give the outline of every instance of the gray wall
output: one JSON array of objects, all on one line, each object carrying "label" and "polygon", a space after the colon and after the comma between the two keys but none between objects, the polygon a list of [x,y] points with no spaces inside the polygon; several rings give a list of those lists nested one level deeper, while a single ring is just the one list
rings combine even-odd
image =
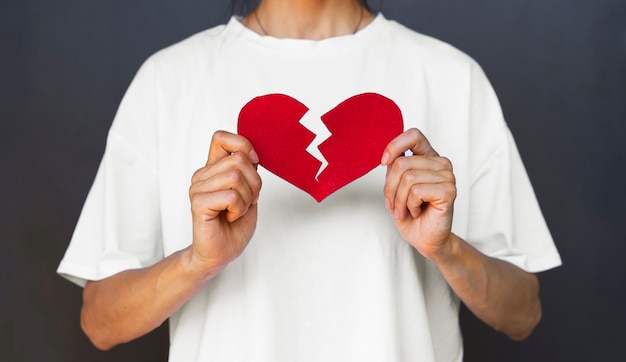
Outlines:
[{"label": "gray wall", "polygon": [[[371,6],[408,26],[447,41],[473,56],[481,63],[499,95],[548,222],[564,260],[564,266],[541,274],[544,319],[530,340],[517,344],[490,330],[465,311],[462,315],[467,361],[613,361],[626,359],[626,268],[624,264],[626,233],[626,150],[621,140],[626,134],[626,3],[619,0],[475,0],[380,0]],[[167,336],[164,327],[139,340],[103,353],[93,348],[79,330],[80,289],[54,275],[56,267],[66,247],[103,150],[106,134],[120,99],[141,62],[153,52],[195,32],[224,21],[229,13],[227,2],[143,0],[78,1],[3,0],[0,6],[0,361],[163,361],[167,352]]]}]

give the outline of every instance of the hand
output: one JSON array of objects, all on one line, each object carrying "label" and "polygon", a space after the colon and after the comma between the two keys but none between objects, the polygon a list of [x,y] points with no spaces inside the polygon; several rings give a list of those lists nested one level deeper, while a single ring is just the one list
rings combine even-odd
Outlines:
[{"label": "hand", "polygon": [[[415,247],[425,257],[432,260],[450,252],[452,236],[451,231],[454,201],[456,197],[455,179],[451,163],[448,159],[439,156],[422,133],[414,128],[404,132],[389,143],[384,152],[381,163],[387,167],[386,183],[384,189],[385,203],[392,216],[394,223],[405,240]],[[406,150],[412,151],[412,156],[403,156]]]},{"label": "hand", "polygon": [[190,258],[191,264],[209,277],[220,271],[243,252],[255,230],[257,217],[257,202],[261,186],[261,179],[256,169],[259,159],[250,142],[242,136],[218,130],[213,136],[210,147],[207,164],[194,173],[189,193],[192,208],[193,222],[193,241]]}]

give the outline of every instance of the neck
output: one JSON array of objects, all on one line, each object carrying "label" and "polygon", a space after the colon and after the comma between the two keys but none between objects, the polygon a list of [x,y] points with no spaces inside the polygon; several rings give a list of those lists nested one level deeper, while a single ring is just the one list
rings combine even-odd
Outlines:
[{"label": "neck", "polygon": [[258,7],[251,13],[243,19],[243,24],[252,30],[262,35],[267,35],[280,38],[293,38],[318,40],[336,36],[352,34],[371,22],[374,16],[366,10],[355,0],[262,0]]}]

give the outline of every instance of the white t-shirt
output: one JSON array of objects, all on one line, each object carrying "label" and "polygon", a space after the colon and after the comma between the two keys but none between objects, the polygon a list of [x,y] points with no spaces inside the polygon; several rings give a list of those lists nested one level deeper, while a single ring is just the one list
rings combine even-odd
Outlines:
[{"label": "white t-shirt", "polygon": [[[128,269],[146,267],[191,244],[192,228],[188,192],[192,173],[205,164],[212,134],[217,130],[236,132],[239,111],[246,103],[257,96],[274,93],[287,94],[309,107],[309,119],[315,120],[348,97],[372,91],[394,100],[402,112],[405,128],[418,127],[440,154],[449,158],[454,165],[457,187],[453,231],[489,256],[499,257],[533,273],[561,264],[493,90],[479,66],[466,55],[444,43],[408,29],[379,15],[370,25],[355,34],[318,41],[274,38],[255,34],[233,17],[228,24],[209,29],[155,54],[140,69],[121,104],[110,131],[105,154],[72,239],[57,272],[83,286],[86,280],[99,280]],[[400,238],[383,203],[385,169],[380,166],[319,202],[298,188],[260,167],[262,181],[257,230],[245,252],[210,282],[209,286],[170,318],[170,361],[461,361],[462,343],[458,322],[459,301],[435,267]],[[309,122],[309,128],[318,135],[326,132],[322,122]],[[346,150],[358,157],[359,149]]]}]

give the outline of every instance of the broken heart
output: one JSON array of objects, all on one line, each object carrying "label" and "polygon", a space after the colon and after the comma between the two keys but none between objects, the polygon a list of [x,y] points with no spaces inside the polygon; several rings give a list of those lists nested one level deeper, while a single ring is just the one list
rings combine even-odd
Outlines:
[{"label": "broken heart", "polygon": [[299,122],[309,109],[295,98],[282,94],[270,94],[254,98],[243,107],[239,114],[238,133],[247,138],[251,142],[259,156],[260,164],[271,172],[308,193],[319,202],[342,187],[364,175],[380,164],[382,153],[389,142],[403,131],[403,123],[401,111],[392,100],[376,93],[363,93],[347,99],[320,117],[332,135],[317,147],[328,162],[328,166],[318,175],[322,162],[305,150],[317,136]]}]

